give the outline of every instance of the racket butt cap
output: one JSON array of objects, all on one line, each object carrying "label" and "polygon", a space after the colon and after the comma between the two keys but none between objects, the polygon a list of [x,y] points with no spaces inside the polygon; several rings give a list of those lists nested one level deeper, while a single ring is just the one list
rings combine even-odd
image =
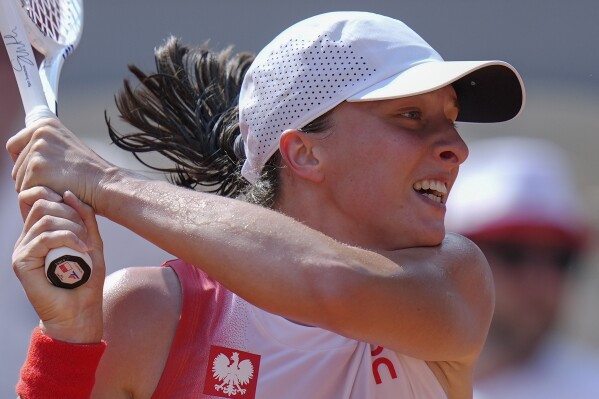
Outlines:
[{"label": "racket butt cap", "polygon": [[73,289],[85,284],[90,278],[92,271],[92,260],[88,253],[82,253],[66,247],[55,248],[50,251],[46,257],[45,262],[45,270],[47,279],[54,285],[61,288]]}]

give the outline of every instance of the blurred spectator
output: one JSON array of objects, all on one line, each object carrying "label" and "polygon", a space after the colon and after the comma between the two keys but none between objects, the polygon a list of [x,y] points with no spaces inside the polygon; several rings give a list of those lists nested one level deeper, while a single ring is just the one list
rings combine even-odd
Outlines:
[{"label": "blurred spectator", "polygon": [[496,304],[494,316],[485,348],[477,366],[475,378],[475,399],[599,398],[599,355],[570,341],[558,332],[557,324],[565,292],[588,247],[590,230],[567,157],[560,149],[549,142],[538,139],[504,137],[479,141],[470,146],[470,156],[461,168],[459,177],[449,197],[446,222],[448,230],[468,236],[483,250],[492,268],[496,287]]},{"label": "blurred spectator", "polygon": [[[0,329],[0,398],[16,397],[15,388],[20,368],[24,361],[32,330],[39,321],[12,269],[12,253],[14,245],[22,229],[23,224],[17,202],[17,196],[11,174],[13,164],[5,149],[5,144],[9,137],[24,126],[24,113],[17,86],[4,46],[0,44],[0,140],[2,144],[0,151],[0,233],[0,320],[13,322]],[[107,274],[126,265],[153,265],[158,261],[172,259],[170,255],[145,241],[124,228],[100,216],[99,223],[104,241]],[[109,142],[108,133],[98,132],[102,139],[93,141],[92,148],[112,162],[124,166],[123,152],[114,151],[100,144]]]}]

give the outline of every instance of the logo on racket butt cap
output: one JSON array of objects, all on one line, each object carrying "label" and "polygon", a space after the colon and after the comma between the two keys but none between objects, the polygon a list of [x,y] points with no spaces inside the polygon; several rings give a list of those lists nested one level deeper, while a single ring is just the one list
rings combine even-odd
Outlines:
[{"label": "logo on racket butt cap", "polygon": [[87,254],[74,251],[68,248],[58,248],[50,251],[46,259],[45,269],[47,279],[54,285],[58,287],[71,289],[76,288],[86,283],[90,278],[92,271],[91,267],[92,263],[90,256]]}]

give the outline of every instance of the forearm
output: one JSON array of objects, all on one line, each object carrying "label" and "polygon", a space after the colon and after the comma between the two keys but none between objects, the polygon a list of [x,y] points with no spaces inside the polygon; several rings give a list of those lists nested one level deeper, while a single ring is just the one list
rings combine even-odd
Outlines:
[{"label": "forearm", "polygon": [[268,310],[294,317],[303,314],[315,314],[318,308],[318,293],[326,290],[319,288],[325,278],[326,268],[351,267],[350,259],[356,259],[356,264],[364,265],[353,252],[366,252],[342,244],[280,213],[236,200],[176,187],[165,182],[146,180],[118,171],[103,183],[101,193],[97,199],[96,210],[101,214],[126,227],[176,256],[200,267],[226,286],[255,304]]}]

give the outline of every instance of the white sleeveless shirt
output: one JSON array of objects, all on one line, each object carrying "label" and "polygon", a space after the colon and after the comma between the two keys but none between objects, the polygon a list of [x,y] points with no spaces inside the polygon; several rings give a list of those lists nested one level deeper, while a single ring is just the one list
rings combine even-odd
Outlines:
[{"label": "white sleeveless shirt", "polygon": [[[300,325],[257,308],[228,290],[196,268],[179,261],[167,264],[177,272],[183,289],[183,306],[182,317],[165,370],[153,398],[171,397],[184,398],[295,399],[447,399],[446,393],[425,361],[398,354],[393,351],[344,337],[324,329]],[[199,292],[193,306],[188,300],[193,291]],[[189,324],[189,314],[196,320]]]}]

